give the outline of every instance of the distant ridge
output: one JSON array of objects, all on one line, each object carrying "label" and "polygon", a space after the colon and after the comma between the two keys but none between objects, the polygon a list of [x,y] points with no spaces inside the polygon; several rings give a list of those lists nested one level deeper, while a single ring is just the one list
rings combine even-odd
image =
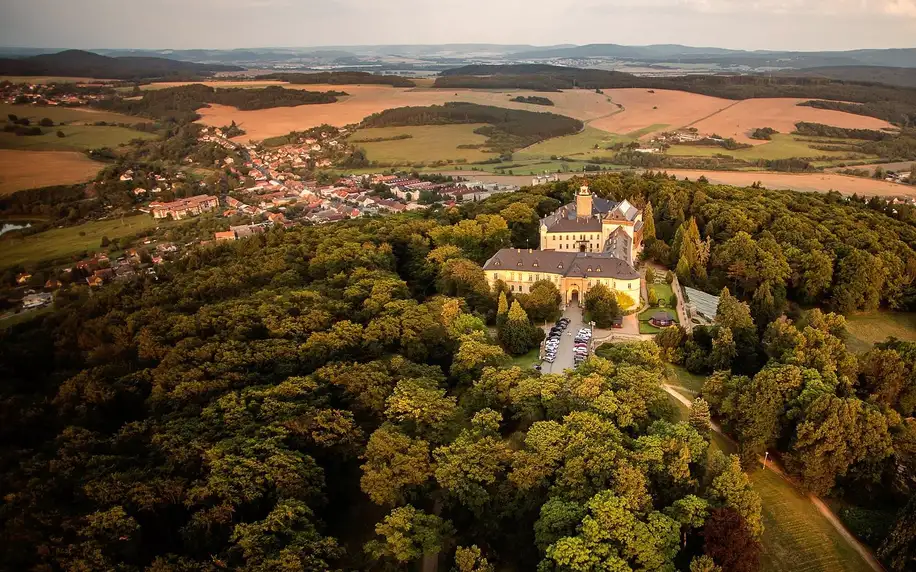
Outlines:
[{"label": "distant ridge", "polygon": [[243,67],[213,64],[201,64],[156,57],[110,57],[79,50],[67,50],[53,54],[47,54],[17,59],[11,58],[0,59],[0,75],[29,76],[92,77],[96,78],[131,80],[190,76],[207,76],[224,71],[243,71]]},{"label": "distant ridge", "polygon": [[672,44],[641,46],[626,46],[614,44],[590,44],[567,48],[550,48],[521,51],[511,54],[516,59],[614,58],[652,63],[714,63],[726,66],[767,66],[787,68],[805,68],[827,66],[855,66],[862,65],[916,68],[916,48],[894,49],[867,49],[843,51],[826,51],[812,52],[760,50],[752,51],[705,47],[695,47]]}]

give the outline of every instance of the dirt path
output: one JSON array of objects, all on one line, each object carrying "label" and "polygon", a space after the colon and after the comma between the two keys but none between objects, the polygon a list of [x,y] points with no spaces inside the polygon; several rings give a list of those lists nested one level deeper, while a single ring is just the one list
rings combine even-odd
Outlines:
[{"label": "dirt path", "polygon": [[[805,494],[815,507],[847,542],[866,562],[876,572],[884,572],[884,568],[867,547],[860,543],[848,530],[824,502],[818,497],[810,492]],[[775,473],[797,489],[802,490],[793,479],[788,476],[778,462],[774,459],[770,458],[765,465],[767,469]],[[690,409],[692,402],[670,385],[662,384],[663,389]],[[717,423],[711,421],[711,428],[717,433],[731,443],[736,445],[735,441],[725,434]],[[759,460],[763,462],[763,457]]]}]

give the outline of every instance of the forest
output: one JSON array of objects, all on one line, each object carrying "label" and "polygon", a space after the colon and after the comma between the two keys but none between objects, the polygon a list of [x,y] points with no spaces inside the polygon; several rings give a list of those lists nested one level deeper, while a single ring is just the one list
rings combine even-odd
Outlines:
[{"label": "forest", "polygon": [[166,122],[185,123],[198,119],[197,110],[210,104],[216,104],[232,106],[242,110],[254,110],[278,107],[290,107],[309,104],[335,103],[338,96],[347,95],[338,91],[316,92],[294,89],[285,89],[279,86],[249,89],[243,88],[215,88],[199,84],[193,84],[154,90],[143,91],[140,99],[117,98],[101,100],[93,105],[98,108],[127,114],[151,118]]},{"label": "forest", "polygon": [[[613,174],[589,179],[593,192],[645,207],[647,255],[672,267],[684,283],[724,294],[715,326],[689,337],[673,327],[656,341],[602,346],[596,356],[571,372],[549,375],[511,365],[508,323],[530,324],[544,309],[540,295],[514,296],[503,287],[490,288],[480,265],[501,247],[522,245],[538,232],[538,219],[571,200],[582,179],[558,182],[447,208],[310,227],[279,227],[243,240],[196,247],[157,274],[99,289],[63,288],[52,312],[0,332],[0,485],[0,568],[98,570],[410,570],[420,566],[465,572],[512,569],[553,571],[628,570],[752,571],[757,568],[763,526],[760,501],[742,467],[762,444],[781,447],[791,473],[818,492],[853,490],[873,501],[909,498],[906,476],[916,474],[916,436],[910,416],[916,404],[916,350],[892,341],[859,358],[844,351],[842,312],[881,305],[907,309],[913,301],[916,211],[878,201],[681,181],[659,174]],[[689,419],[681,422],[663,392],[664,361],[714,373]],[[881,558],[896,572],[913,563],[913,501],[882,540]],[[741,456],[726,457],[709,449],[710,409],[742,441]],[[802,303],[838,313],[803,312]],[[817,432],[824,423],[838,433]]]},{"label": "forest", "polygon": [[371,115],[363,120],[362,127],[380,127],[477,123],[489,124],[474,131],[487,137],[486,146],[497,152],[506,153],[553,137],[574,134],[584,127],[581,121],[552,113],[517,110],[460,102],[452,102],[442,105],[393,108]]},{"label": "forest", "polygon": [[812,101],[807,104],[817,107],[876,117],[904,127],[916,125],[916,89],[863,82],[844,81],[815,77],[793,77],[745,75],[693,75],[665,78],[641,77],[621,72],[528,64],[516,65],[471,65],[444,71],[436,80],[434,88],[527,89],[541,91],[554,91],[577,88],[588,89],[635,88],[678,90],[735,100],[754,98],[781,97],[806,98],[832,101]]},{"label": "forest", "polygon": [[523,103],[547,106],[554,106],[554,102],[547,97],[537,96],[517,96],[510,101],[519,103]]},{"label": "forest", "polygon": [[[659,348],[650,342],[610,348],[574,372],[552,376],[513,366],[485,328],[500,312],[478,262],[513,241],[513,226],[531,224],[559,203],[546,193],[530,193],[419,215],[401,215],[315,227],[281,228],[234,243],[200,247],[162,270],[159,277],[110,286],[89,296],[85,289],[62,290],[51,314],[0,332],[0,444],[0,469],[5,501],[0,510],[0,566],[13,569],[37,568],[147,570],[399,570],[438,560],[443,569],[490,570],[494,568],[588,570],[603,567],[661,570],[730,561],[734,546],[750,547],[741,558],[753,562],[759,550],[760,505],[737,459],[708,453],[708,417],[678,423],[659,385],[663,377]],[[526,314],[513,299],[509,321]]]},{"label": "forest", "polygon": [[302,73],[288,72],[266,74],[257,76],[256,80],[274,80],[283,81],[293,84],[324,84],[337,85],[368,84],[389,85],[393,87],[416,87],[415,83],[409,79],[400,76],[375,74],[367,72],[349,71],[338,71],[336,72]]}]

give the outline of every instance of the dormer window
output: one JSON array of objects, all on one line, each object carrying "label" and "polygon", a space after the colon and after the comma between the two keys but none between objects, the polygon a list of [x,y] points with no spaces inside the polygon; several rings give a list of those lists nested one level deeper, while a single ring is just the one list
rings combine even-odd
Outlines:
[{"label": "dormer window", "polygon": [[523,267],[523,263],[520,259],[517,263],[517,266],[521,267],[522,265]]},{"label": "dormer window", "polygon": [[590,267],[588,267],[587,270],[587,272],[592,272],[592,268]]},{"label": "dormer window", "polygon": [[557,267],[558,269],[562,269],[563,268],[563,264],[561,262]]},{"label": "dormer window", "polygon": [[600,266],[596,268],[597,272],[601,272],[601,270]]}]

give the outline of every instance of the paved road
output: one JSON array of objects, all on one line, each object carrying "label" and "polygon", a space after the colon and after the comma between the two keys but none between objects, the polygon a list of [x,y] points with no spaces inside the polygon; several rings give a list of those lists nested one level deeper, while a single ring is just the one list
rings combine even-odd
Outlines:
[{"label": "paved road", "polygon": [[[573,305],[564,312],[563,316],[568,318],[571,322],[563,333],[554,363],[542,362],[542,373],[561,373],[565,370],[574,368],[574,339],[575,335],[582,326],[582,314],[581,309]],[[552,324],[548,324],[545,331],[549,331]]]},{"label": "paved road", "polygon": [[[875,572],[884,572],[884,568],[874,556],[871,551],[857,540],[823,501],[817,496],[811,493],[806,493],[809,499],[815,507],[850,545],[866,562]],[[776,460],[770,457],[765,468],[772,471],[797,488],[801,490],[797,483],[787,475]],[[663,389],[687,407],[692,408],[692,402],[668,384],[662,384]],[[711,428],[731,443],[736,443],[724,433],[718,424],[711,422]],[[760,458],[761,463],[765,460]]]}]

